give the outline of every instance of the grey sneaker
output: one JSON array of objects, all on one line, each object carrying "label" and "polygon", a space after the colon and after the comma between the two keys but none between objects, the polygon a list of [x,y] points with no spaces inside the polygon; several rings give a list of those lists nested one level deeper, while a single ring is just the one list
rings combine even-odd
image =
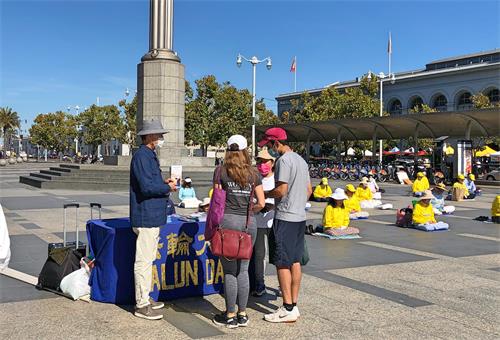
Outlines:
[{"label": "grey sneaker", "polygon": [[163,314],[155,310],[153,310],[151,305],[147,305],[147,306],[140,308],[136,308],[134,315],[137,317],[149,320],[159,320],[163,318]]},{"label": "grey sneaker", "polygon": [[157,302],[150,298],[149,301],[150,304],[152,309],[155,310],[161,309],[165,307],[164,303],[160,301]]}]

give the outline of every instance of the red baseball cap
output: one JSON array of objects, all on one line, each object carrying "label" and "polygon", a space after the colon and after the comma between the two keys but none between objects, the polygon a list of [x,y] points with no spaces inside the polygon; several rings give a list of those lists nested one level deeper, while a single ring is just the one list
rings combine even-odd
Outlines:
[{"label": "red baseball cap", "polygon": [[287,134],[285,130],[281,128],[275,127],[276,128],[271,128],[267,130],[266,130],[264,138],[258,143],[258,147],[262,147],[265,145],[270,141],[283,141],[287,140]]}]

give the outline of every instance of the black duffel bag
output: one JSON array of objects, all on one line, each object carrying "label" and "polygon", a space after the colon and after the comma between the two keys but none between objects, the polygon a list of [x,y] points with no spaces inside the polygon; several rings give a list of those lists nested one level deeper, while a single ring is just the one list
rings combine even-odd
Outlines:
[{"label": "black duffel bag", "polygon": [[60,283],[65,276],[80,268],[81,253],[73,247],[64,247],[60,248],[52,248],[46,261],[39,275],[37,288],[42,289],[59,290]]}]

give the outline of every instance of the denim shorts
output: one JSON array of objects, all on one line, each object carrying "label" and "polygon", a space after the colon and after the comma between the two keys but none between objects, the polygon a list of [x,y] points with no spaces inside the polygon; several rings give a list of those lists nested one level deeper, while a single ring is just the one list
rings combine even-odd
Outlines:
[{"label": "denim shorts", "polygon": [[271,262],[278,267],[290,267],[295,263],[301,262],[304,251],[304,244],[306,225],[306,221],[296,222],[291,222],[275,219],[272,230],[274,234],[274,239],[276,248],[274,253],[274,257]]}]

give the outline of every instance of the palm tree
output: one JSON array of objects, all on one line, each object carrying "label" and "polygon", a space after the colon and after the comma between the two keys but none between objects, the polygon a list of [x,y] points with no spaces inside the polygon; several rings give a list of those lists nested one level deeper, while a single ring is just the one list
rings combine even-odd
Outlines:
[{"label": "palm tree", "polygon": [[6,149],[7,140],[8,138],[8,144],[10,147],[10,135],[12,131],[16,128],[20,128],[20,120],[17,112],[13,111],[10,107],[2,107],[0,110],[0,128],[3,134],[4,140],[4,144],[3,148]]}]

